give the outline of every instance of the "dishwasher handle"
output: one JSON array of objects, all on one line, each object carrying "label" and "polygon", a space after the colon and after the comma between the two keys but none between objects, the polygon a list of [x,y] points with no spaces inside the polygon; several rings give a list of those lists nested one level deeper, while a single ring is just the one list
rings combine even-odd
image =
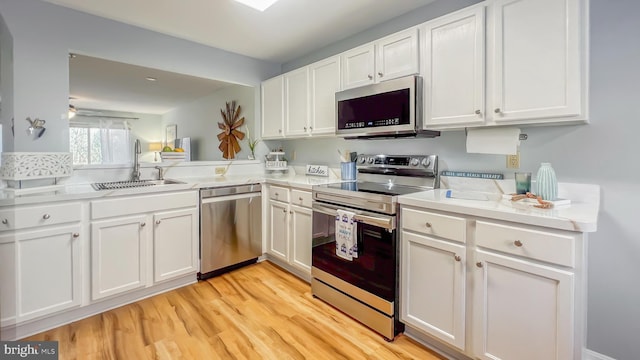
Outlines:
[{"label": "dishwasher handle", "polygon": [[248,184],[246,185],[241,185],[221,187],[208,188],[204,188],[200,190],[200,194],[201,198],[219,197],[220,196],[235,195],[247,193],[261,192],[262,187],[261,184]]},{"label": "dishwasher handle", "polygon": [[210,197],[204,198],[201,199],[201,204],[205,204],[217,202],[228,201],[248,198],[261,197],[261,193],[259,192],[253,192],[251,193],[247,193],[235,195],[221,196]]}]

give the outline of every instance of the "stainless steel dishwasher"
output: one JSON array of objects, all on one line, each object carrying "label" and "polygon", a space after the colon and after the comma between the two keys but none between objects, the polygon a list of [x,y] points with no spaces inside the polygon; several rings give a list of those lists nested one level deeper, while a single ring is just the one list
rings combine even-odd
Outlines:
[{"label": "stainless steel dishwasher", "polygon": [[200,194],[201,205],[200,218],[200,271],[197,279],[204,279],[255,262],[262,253],[262,240],[261,236],[262,218],[261,184],[256,184],[237,186],[201,189]]}]

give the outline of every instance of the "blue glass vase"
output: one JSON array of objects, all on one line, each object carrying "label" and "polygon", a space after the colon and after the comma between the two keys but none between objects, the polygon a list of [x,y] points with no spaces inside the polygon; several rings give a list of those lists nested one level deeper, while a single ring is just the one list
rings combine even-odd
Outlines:
[{"label": "blue glass vase", "polygon": [[542,197],[543,200],[555,200],[557,197],[558,188],[556,174],[550,163],[542,163],[537,173],[537,177],[536,181],[537,185],[537,195]]}]

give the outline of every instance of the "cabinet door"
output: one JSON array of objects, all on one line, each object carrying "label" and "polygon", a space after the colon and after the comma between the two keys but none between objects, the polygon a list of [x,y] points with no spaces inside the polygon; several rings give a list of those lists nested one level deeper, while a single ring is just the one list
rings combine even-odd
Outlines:
[{"label": "cabinet door", "polygon": [[311,273],[312,224],[312,209],[296,206],[291,206],[290,214],[291,216],[291,237],[290,241],[291,245],[291,256],[290,263],[300,269],[304,271],[310,275]]},{"label": "cabinet door", "polygon": [[284,76],[280,76],[264,81],[261,86],[262,126],[262,138],[265,139],[282,138],[284,134]]},{"label": "cabinet door", "polygon": [[335,120],[336,108],[335,93],[341,90],[340,73],[340,56],[335,56],[309,66],[310,80],[310,100],[311,104],[310,113],[310,130],[312,135],[327,134],[335,134],[336,118]]},{"label": "cabinet door", "polygon": [[342,76],[342,89],[348,89],[374,83],[374,60],[375,56],[373,43],[352,49],[341,54]]},{"label": "cabinet door", "polygon": [[391,35],[376,42],[376,61],[375,65],[376,71],[376,81],[381,81],[388,80],[408,75],[417,74],[419,71],[419,52],[418,31],[417,27]]},{"label": "cabinet door", "polygon": [[15,324],[16,312],[16,250],[14,234],[0,236],[0,326],[3,327],[8,325]]},{"label": "cabinet door", "polygon": [[147,246],[148,233],[147,217],[143,215],[112,220],[91,222],[91,287],[92,299],[95,300],[146,286]]},{"label": "cabinet door", "polygon": [[489,59],[492,63],[492,97],[489,101],[495,122],[529,119],[568,117],[580,115],[581,105],[581,77],[582,69],[580,40],[581,42],[580,0],[498,0],[490,7],[492,23],[494,27]]},{"label": "cabinet door", "polygon": [[464,245],[454,244],[444,241],[403,231],[402,238],[401,320],[407,324],[444,341],[464,352],[465,346],[465,259],[466,249]]},{"label": "cabinet door", "polygon": [[514,258],[477,250],[476,254],[474,274],[474,350],[475,356],[480,359],[506,359],[533,360],[546,359],[550,360],[573,359],[573,305],[574,277],[572,273]]},{"label": "cabinet door", "polygon": [[285,262],[288,262],[289,254],[288,248],[289,246],[289,230],[288,204],[276,201],[269,201],[269,229],[268,250],[269,254],[280,259]]},{"label": "cabinet door", "polygon": [[425,101],[424,112],[425,116],[424,127],[437,126],[447,126],[458,127],[462,125],[484,123],[485,63],[484,6],[478,6],[427,23],[423,33],[424,53],[424,93]]},{"label": "cabinet door", "polygon": [[154,282],[158,282],[191,273],[195,274],[198,270],[198,212],[196,208],[183,210],[158,213],[154,215],[154,234],[153,255],[154,263],[153,267],[154,271]]},{"label": "cabinet door", "polygon": [[80,225],[38,231],[32,231],[20,233],[15,235],[17,249],[16,254],[17,286],[17,320],[22,321],[81,305],[81,294]]},{"label": "cabinet door", "polygon": [[295,70],[284,75],[285,93],[285,137],[305,136],[309,134],[308,126],[309,112],[309,83],[308,66]]}]

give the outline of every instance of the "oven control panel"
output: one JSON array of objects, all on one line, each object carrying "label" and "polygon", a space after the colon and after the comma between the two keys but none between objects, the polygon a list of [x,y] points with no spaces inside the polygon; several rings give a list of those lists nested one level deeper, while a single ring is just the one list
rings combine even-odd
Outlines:
[{"label": "oven control panel", "polygon": [[424,171],[434,174],[437,174],[437,167],[438,159],[437,155],[374,155],[360,154],[357,158],[357,167],[360,169],[364,168],[375,169],[400,170],[404,169]]}]

